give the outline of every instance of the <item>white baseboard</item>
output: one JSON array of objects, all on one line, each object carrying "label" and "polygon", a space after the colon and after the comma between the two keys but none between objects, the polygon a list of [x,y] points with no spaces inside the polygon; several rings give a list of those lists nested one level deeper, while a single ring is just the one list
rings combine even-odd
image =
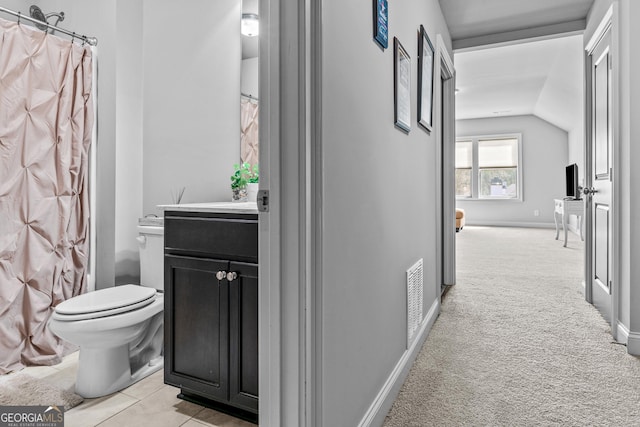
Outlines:
[{"label": "white baseboard", "polygon": [[371,405],[358,425],[358,427],[363,427],[378,426],[382,425],[386,416],[397,396],[420,350],[440,311],[440,303],[437,298],[430,308],[421,325],[417,337],[413,342],[410,348],[405,351],[387,379]]},{"label": "white baseboard", "polygon": [[483,226],[506,227],[511,227],[534,228],[548,228],[555,229],[555,223],[529,222],[522,222],[500,221],[470,221],[466,220],[466,225],[473,226]]},{"label": "white baseboard", "polygon": [[629,332],[629,334],[627,342],[627,350],[629,354],[637,356],[640,356],[640,333],[636,332]]},{"label": "white baseboard", "polygon": [[629,335],[629,331],[627,327],[619,321],[617,323],[617,341],[620,343],[627,345],[628,343]]},{"label": "white baseboard", "polygon": [[578,236],[580,236],[580,231],[577,227],[572,224],[568,224],[568,230]]},{"label": "white baseboard", "polygon": [[621,343],[626,344],[628,353],[636,356],[640,355],[640,333],[636,332],[630,331],[625,325],[618,321],[617,326],[618,335],[616,340]]}]

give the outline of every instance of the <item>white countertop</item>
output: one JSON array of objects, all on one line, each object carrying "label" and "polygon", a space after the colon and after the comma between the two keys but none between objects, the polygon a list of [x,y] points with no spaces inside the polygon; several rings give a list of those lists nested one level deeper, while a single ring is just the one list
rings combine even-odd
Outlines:
[{"label": "white countertop", "polygon": [[195,203],[166,205],[160,205],[157,207],[163,211],[205,212],[206,213],[236,213],[257,214],[258,212],[256,202],[211,202],[207,203]]}]

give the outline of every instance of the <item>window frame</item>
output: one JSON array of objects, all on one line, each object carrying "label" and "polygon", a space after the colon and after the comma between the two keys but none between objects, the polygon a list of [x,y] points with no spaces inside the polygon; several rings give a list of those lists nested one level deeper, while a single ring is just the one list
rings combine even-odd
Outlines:
[{"label": "window frame", "polygon": [[[522,140],[522,133],[506,133],[504,134],[490,134],[463,136],[456,137],[455,143],[471,141],[472,147],[471,187],[471,197],[456,195],[456,200],[461,201],[520,202],[524,201],[523,189],[524,187],[523,183]],[[489,197],[480,197],[480,172],[478,154],[479,141],[486,140],[498,140],[500,139],[513,139],[517,140],[517,184],[516,189],[517,193],[517,197],[497,197],[493,198]],[[460,169],[469,169],[467,168],[455,168],[455,170]]]}]

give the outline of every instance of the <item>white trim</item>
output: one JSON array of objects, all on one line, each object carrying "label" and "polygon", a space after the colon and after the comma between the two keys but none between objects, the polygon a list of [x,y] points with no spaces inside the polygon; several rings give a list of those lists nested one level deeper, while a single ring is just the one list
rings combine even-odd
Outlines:
[{"label": "white trim", "polygon": [[622,323],[619,320],[617,324],[618,331],[619,333],[617,338],[617,342],[627,345],[628,343],[630,332],[628,328]]},{"label": "white trim", "polygon": [[620,29],[618,9],[619,5],[616,1],[611,7],[612,43],[611,47],[612,57],[612,77],[613,81],[612,96],[613,123],[612,128],[612,160],[613,164],[612,183],[612,222],[611,226],[613,242],[612,244],[611,265],[612,272],[611,276],[612,320],[612,337],[617,340],[617,325],[619,317],[620,282],[621,272],[620,260],[621,248],[621,233],[620,226],[621,222],[620,195],[620,167],[621,163],[620,158],[621,124],[620,91],[620,48],[619,33]]},{"label": "white trim", "polygon": [[583,34],[586,27],[586,19],[579,19],[581,20],[568,21],[560,23],[529,28],[521,30],[511,31],[455,40],[453,42],[453,48],[456,53],[471,51],[488,48],[510,46],[527,42],[540,41],[569,36]]},{"label": "white trim", "polygon": [[602,19],[589,41],[585,46],[585,50],[590,53],[595,47],[604,35],[609,26],[612,24],[613,12],[613,3],[608,9]]},{"label": "white trim", "polygon": [[281,316],[280,217],[280,98],[281,94],[280,81],[280,45],[279,32],[280,0],[266,0],[259,3],[259,13],[264,31],[260,36],[259,69],[260,127],[259,131],[261,168],[260,189],[268,189],[270,193],[269,202],[271,211],[259,214],[259,297],[258,301],[259,335],[259,391],[260,401],[259,422],[261,426],[274,427],[282,425],[282,366]]},{"label": "white trim", "polygon": [[534,228],[555,229],[555,223],[528,222],[494,221],[471,221],[465,220],[465,226],[476,226],[499,227],[511,227],[530,228]]},{"label": "white trim", "polygon": [[632,355],[639,356],[640,356],[640,333],[636,332],[628,332],[627,345],[627,352]]},{"label": "white trim", "polygon": [[443,83],[435,85],[435,119],[434,126],[436,138],[436,157],[437,161],[435,182],[436,182],[436,227],[435,232],[437,237],[436,258],[437,265],[436,282],[436,296],[441,294],[440,285],[454,285],[456,280],[455,253],[455,143],[455,79],[455,70],[453,62],[441,34],[436,34],[435,80]]},{"label": "white trim", "polygon": [[579,228],[574,225],[570,223],[568,223],[568,231],[572,232],[572,233],[577,235],[580,236],[581,234]]},{"label": "white trim", "polygon": [[[523,153],[522,133],[516,132],[511,133],[479,135],[459,136],[455,136],[455,143],[472,141],[472,166],[471,170],[472,180],[472,197],[465,197],[455,196],[456,200],[473,201],[491,201],[492,203],[498,201],[523,202],[524,198],[523,189],[524,189],[523,176]],[[518,197],[514,198],[502,198],[480,197],[479,171],[478,158],[478,149],[479,141],[484,140],[490,140],[493,139],[517,139],[518,151],[517,180],[517,191]],[[455,195],[455,186],[453,189]]]},{"label": "white trim", "polygon": [[524,201],[516,198],[475,198],[459,196],[456,196],[456,202],[486,202],[488,201],[492,203],[498,202],[511,203],[524,203]]},{"label": "white trim", "polygon": [[622,322],[618,321],[617,326],[618,333],[617,342],[627,345],[627,352],[632,355],[640,356],[640,333],[630,331]]},{"label": "white trim", "polygon": [[420,350],[440,311],[440,301],[436,299],[425,317],[419,330],[419,339],[415,339],[409,349],[404,351],[402,356],[379,391],[376,397],[364,416],[358,424],[358,427],[365,427],[382,425],[383,421],[396,398],[398,393],[406,378]]},{"label": "white trim", "polygon": [[304,415],[306,426],[322,426],[323,404],[323,318],[323,233],[323,202],[324,198],[323,175],[322,111],[322,17],[323,1],[305,0],[305,26],[307,30],[305,35],[307,78],[309,83],[306,88],[306,105],[309,123],[306,150],[308,161],[308,167],[305,203],[307,207],[306,219],[308,240],[306,250],[307,254],[306,299],[306,340],[304,344],[306,349],[305,362],[306,366],[304,390],[306,394],[305,404],[307,408]]}]

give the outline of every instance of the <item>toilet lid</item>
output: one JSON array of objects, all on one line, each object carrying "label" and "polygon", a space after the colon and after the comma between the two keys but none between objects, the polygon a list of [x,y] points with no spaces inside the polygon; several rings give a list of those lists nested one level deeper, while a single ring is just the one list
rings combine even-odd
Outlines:
[{"label": "toilet lid", "polygon": [[72,317],[76,320],[86,319],[111,315],[133,310],[147,305],[155,300],[156,290],[153,288],[149,288],[137,285],[125,285],[99,290],[74,297],[61,303],[55,307],[55,312],[59,315]]}]

